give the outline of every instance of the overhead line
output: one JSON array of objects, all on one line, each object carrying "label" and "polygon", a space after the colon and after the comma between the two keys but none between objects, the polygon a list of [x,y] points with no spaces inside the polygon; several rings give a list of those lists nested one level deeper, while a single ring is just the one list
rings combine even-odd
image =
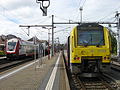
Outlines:
[{"label": "overhead line", "polygon": [[115,10],[111,12],[104,17],[98,20],[100,21],[114,13],[116,12],[114,11],[120,8],[120,6],[118,7],[115,9],[113,9]]},{"label": "overhead line", "polygon": [[80,0],[79,5],[80,7],[81,5],[82,0]]},{"label": "overhead line", "polygon": [[52,25],[19,25],[19,27],[52,27]]},{"label": "overhead line", "polygon": [[[7,18],[9,21],[13,22],[18,25],[19,24],[11,20],[13,18],[13,19],[16,19],[13,17],[12,16],[16,16],[15,14],[13,15],[13,13],[10,12],[7,12],[10,13],[9,16],[8,16],[8,13],[7,16],[6,15],[1,15]],[[1,5],[0,5],[1,8],[3,8],[4,10],[10,11],[7,8]],[[11,14],[12,16],[10,16]],[[7,17],[8,16],[8,17]]]},{"label": "overhead line", "polygon": [[106,16],[98,20],[100,21],[106,18],[107,16],[108,18],[108,15],[111,16],[110,14],[113,14],[111,13],[107,15]]},{"label": "overhead line", "polygon": [[[59,16],[54,16],[60,19],[62,19],[67,21],[70,20]],[[72,19],[72,21],[73,21],[73,20]]]},{"label": "overhead line", "polygon": [[41,22],[39,22],[39,24],[42,23],[46,22],[50,19],[52,18],[50,16],[48,17],[43,20],[41,18]]},{"label": "overhead line", "polygon": [[118,23],[112,22],[81,22],[83,23],[79,22],[54,22],[54,24],[81,24],[88,23],[92,23],[105,24],[116,24]]},{"label": "overhead line", "polygon": [[85,5],[86,0],[84,0],[82,7]]}]

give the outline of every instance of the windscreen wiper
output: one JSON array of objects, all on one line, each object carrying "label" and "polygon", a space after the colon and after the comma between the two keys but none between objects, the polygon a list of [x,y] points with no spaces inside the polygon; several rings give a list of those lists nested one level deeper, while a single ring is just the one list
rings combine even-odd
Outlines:
[{"label": "windscreen wiper", "polygon": [[86,47],[91,44],[90,43],[91,40],[88,41],[83,43],[84,46]]}]

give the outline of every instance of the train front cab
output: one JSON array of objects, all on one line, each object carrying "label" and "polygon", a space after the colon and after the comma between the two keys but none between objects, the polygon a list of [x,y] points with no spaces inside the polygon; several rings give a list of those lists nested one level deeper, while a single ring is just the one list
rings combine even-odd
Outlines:
[{"label": "train front cab", "polygon": [[13,39],[7,41],[6,44],[6,55],[8,59],[10,59],[17,58],[19,55],[19,41],[18,40],[13,38]]},{"label": "train front cab", "polygon": [[[76,74],[77,73],[81,73],[85,72],[89,73],[98,72],[106,72],[110,71],[110,51],[111,47],[110,42],[109,32],[108,32],[107,28],[100,26],[103,30],[103,40],[104,38],[103,43],[105,44],[101,45],[97,46],[98,45],[78,45],[78,35],[77,31],[78,27],[75,27],[72,31],[69,39],[68,40],[70,44],[69,48],[69,52],[70,56],[68,57],[70,64],[69,62],[71,72]],[[101,42],[103,41],[98,41]]]}]

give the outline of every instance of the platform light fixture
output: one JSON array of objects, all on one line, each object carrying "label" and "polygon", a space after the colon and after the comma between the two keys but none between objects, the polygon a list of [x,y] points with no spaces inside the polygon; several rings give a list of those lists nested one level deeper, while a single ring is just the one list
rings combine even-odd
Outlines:
[{"label": "platform light fixture", "polygon": [[40,9],[42,10],[43,14],[43,16],[47,16],[47,9],[50,5],[50,0],[36,0],[37,3],[40,3]]}]

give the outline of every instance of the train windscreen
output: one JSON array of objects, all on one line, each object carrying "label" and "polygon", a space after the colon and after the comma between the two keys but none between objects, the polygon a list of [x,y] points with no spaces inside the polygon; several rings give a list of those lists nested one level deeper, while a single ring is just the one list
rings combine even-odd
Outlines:
[{"label": "train windscreen", "polygon": [[8,51],[13,51],[16,45],[16,42],[8,42]]},{"label": "train windscreen", "polygon": [[85,46],[95,46],[93,45],[98,46],[104,45],[104,35],[103,30],[78,30],[78,45]]}]

